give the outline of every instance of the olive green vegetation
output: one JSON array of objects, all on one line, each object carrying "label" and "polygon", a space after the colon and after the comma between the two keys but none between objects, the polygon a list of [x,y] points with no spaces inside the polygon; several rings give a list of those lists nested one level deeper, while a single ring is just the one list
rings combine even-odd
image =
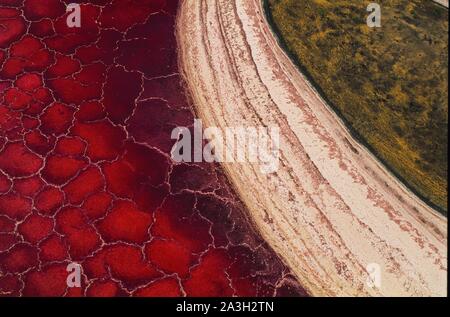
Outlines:
[{"label": "olive green vegetation", "polygon": [[322,95],[342,118],[356,136],[410,188],[443,214],[447,214],[448,72],[448,10],[435,4],[430,0],[395,0],[377,1],[381,6],[381,28],[368,28],[366,21],[368,15],[367,6],[371,1],[349,0],[266,0],[265,6],[268,19],[283,45],[302,71],[306,74]]}]

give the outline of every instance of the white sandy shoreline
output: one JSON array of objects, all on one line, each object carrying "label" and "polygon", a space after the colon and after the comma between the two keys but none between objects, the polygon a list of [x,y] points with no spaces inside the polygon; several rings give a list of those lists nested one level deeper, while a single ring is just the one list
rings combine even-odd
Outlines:
[{"label": "white sandy shoreline", "polygon": [[433,2],[437,3],[447,8],[449,8],[449,0],[433,0]]},{"label": "white sandy shoreline", "polygon": [[[269,176],[261,174],[256,166],[223,164],[226,173],[248,209],[250,215],[263,236],[297,276],[301,283],[312,295],[339,296],[445,296],[447,280],[447,220],[421,201],[392,176],[367,150],[354,140],[333,111],[328,107],[280,48],[265,19],[260,1],[203,0],[195,1],[184,0],[177,19],[177,30],[180,49],[180,63],[197,112],[207,126],[216,126],[224,129],[230,125],[252,126],[277,124],[281,129],[281,167],[277,174]],[[370,288],[366,285],[367,273],[365,267],[372,262],[381,266],[381,289]]]}]

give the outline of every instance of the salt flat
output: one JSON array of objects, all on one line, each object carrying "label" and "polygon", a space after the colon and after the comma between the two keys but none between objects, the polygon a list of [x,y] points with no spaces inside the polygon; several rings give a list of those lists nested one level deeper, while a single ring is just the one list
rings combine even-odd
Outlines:
[{"label": "salt flat", "polygon": [[[277,173],[263,174],[257,164],[222,163],[230,181],[246,206],[250,217],[265,239],[292,270],[301,283],[314,296],[445,296],[447,287],[447,220],[420,200],[388,172],[367,150],[354,140],[337,116],[320,97],[280,48],[265,19],[261,1],[200,0],[183,2],[177,18],[177,35],[179,46],[179,62],[198,115],[207,127],[218,127],[224,131],[229,126],[280,126],[280,163]],[[369,287],[367,267],[379,266],[380,287]]]}]

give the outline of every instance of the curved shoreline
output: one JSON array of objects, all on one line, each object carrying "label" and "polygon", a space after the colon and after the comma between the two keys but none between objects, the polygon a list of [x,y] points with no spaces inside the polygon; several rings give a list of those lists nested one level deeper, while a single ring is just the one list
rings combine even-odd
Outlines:
[{"label": "curved shoreline", "polygon": [[434,0],[432,1],[439,5],[448,9],[449,7],[449,0]]},{"label": "curved shoreline", "polygon": [[[273,34],[281,48],[283,49],[287,56],[291,59],[298,70],[307,80],[320,97],[336,114],[345,126],[348,131],[352,136],[356,140],[370,152],[380,163],[410,191],[429,206],[445,216],[448,216],[448,210],[436,204],[418,190],[408,183],[402,175],[384,159],[379,155],[378,151],[369,144],[353,127],[350,122],[347,121],[338,108],[326,95],[308,71],[289,49],[284,41],[281,37],[280,32],[274,23],[272,16],[268,9],[268,0],[262,0],[262,7],[268,24]],[[440,4],[447,9],[444,5]]]},{"label": "curved shoreline", "polygon": [[[353,139],[336,115],[320,98],[279,46],[263,15],[262,1],[256,0],[234,3],[230,1],[213,1],[183,2],[177,18],[177,35],[180,48],[180,63],[199,115],[207,126],[216,126],[223,129],[228,125],[249,126],[277,124],[281,130],[281,166],[277,175],[262,175],[254,166],[223,164],[225,170],[263,236],[293,271],[304,287],[313,295],[362,296],[442,296],[446,294],[446,234],[447,220],[423,203],[408,191],[377,162],[371,154]],[[366,266],[371,263],[379,263],[382,269],[383,284],[379,290],[366,286],[367,273]],[[247,185],[253,183],[261,192],[253,192]]]}]

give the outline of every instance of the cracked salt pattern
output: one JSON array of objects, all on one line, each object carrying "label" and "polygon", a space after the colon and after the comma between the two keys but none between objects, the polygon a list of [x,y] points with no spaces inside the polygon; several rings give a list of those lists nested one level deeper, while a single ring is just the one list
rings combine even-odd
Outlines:
[{"label": "cracked salt pattern", "polygon": [[[168,155],[173,144],[169,134],[175,126],[191,126],[195,118],[184,94],[178,71],[174,24],[178,0],[107,0],[85,1],[33,0],[0,0],[0,296],[297,296],[306,294],[278,258],[253,230],[243,212],[243,207],[232,191],[218,166],[209,164],[174,164]],[[82,288],[66,287],[66,265],[75,261],[83,266]],[[82,28],[67,28],[65,6],[73,1],[81,4]]]}]

